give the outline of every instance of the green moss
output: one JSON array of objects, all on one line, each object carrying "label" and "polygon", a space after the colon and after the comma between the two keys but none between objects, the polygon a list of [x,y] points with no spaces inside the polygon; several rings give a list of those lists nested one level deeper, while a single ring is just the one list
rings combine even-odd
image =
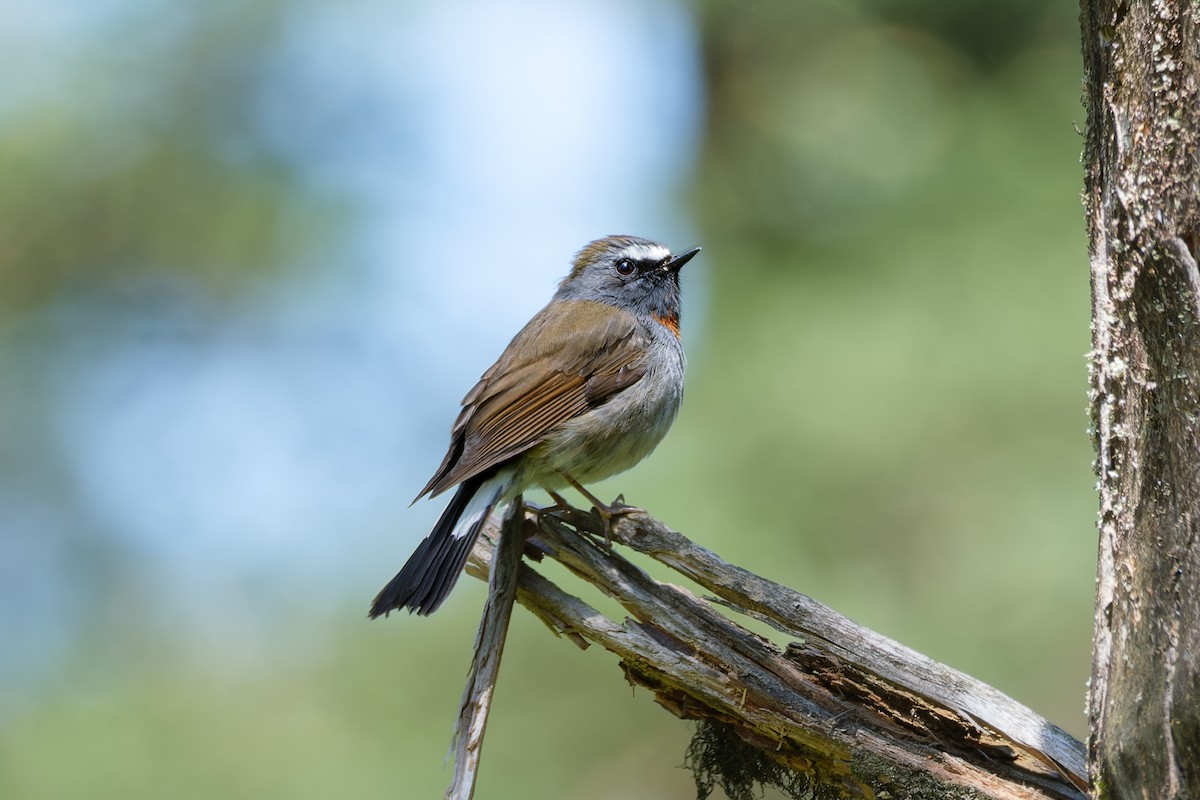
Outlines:
[{"label": "green moss", "polygon": [[925,772],[901,766],[885,759],[862,753],[853,758],[849,777],[824,771],[814,764],[810,769],[795,769],[763,750],[745,741],[731,725],[706,720],[700,722],[686,753],[684,767],[692,771],[696,784],[698,800],[706,800],[718,785],[730,800],[754,800],[763,796],[767,788],[771,788],[794,800],[844,800],[848,798],[869,798],[873,800],[984,800],[985,795],[968,788],[951,786],[938,781]]}]

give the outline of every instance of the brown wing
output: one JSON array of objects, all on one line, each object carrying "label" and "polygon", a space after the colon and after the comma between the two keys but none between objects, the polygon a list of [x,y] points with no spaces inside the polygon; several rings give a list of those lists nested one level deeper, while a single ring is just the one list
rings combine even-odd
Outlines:
[{"label": "brown wing", "polygon": [[645,373],[644,358],[645,338],[634,315],[604,304],[587,301],[561,301],[540,311],[516,336],[502,355],[464,399],[462,410],[452,429],[452,443],[442,464],[418,497],[436,494],[536,446],[546,435],[564,422],[606,402],[614,394],[637,382]]}]

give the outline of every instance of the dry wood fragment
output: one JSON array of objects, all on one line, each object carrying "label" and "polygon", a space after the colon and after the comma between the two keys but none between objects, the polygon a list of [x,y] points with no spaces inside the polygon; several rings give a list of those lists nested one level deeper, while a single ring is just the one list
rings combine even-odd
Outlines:
[{"label": "dry wood fragment", "polygon": [[[869,797],[919,782],[924,797],[965,797],[972,791],[989,798],[1084,798],[1086,783],[1085,749],[1080,742],[997,690],[853,622],[808,597],[728,563],[645,514],[623,516],[613,528],[615,541],[651,556],[715,595],[704,599],[689,589],[656,581],[622,555],[620,546],[608,549],[598,542],[598,518],[582,512],[528,518],[533,545],[621,604],[632,618],[612,620],[524,564],[520,568],[516,599],[555,632],[584,647],[593,642],[616,654],[627,679],[651,690],[658,702],[679,717],[713,722],[828,794]],[[729,613],[755,618],[796,639],[783,649],[732,620]],[[484,576],[492,556],[491,523],[472,556],[469,572]]]},{"label": "dry wood fragment", "polygon": [[[474,793],[483,741],[514,601],[523,545],[522,522],[517,514],[512,514],[500,524],[499,544],[494,548],[494,568],[489,581],[489,591],[475,642],[474,653],[454,730],[451,748],[454,762],[453,780],[446,794],[447,800],[470,800]],[[510,508],[515,509],[523,507],[519,498]]]}]

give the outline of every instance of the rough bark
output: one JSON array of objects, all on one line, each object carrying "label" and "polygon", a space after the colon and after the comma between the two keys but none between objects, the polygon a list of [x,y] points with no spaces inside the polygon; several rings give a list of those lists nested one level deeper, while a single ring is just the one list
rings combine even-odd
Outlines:
[{"label": "rough bark", "polygon": [[1085,200],[1089,235],[1093,308],[1092,403],[1100,496],[1099,527],[1100,539],[1094,661],[1090,695],[1090,767],[1097,798],[1192,798],[1200,796],[1200,558],[1197,548],[1200,496],[1200,278],[1196,265],[1198,194],[1197,139],[1200,117],[1197,93],[1200,46],[1196,4],[1188,0],[1083,0],[1081,20],[1086,85]]},{"label": "rough bark", "polygon": [[[734,566],[645,515],[623,516],[613,529],[616,540],[663,563],[716,596],[702,599],[689,590],[655,580],[622,556],[621,548],[607,548],[579,533],[599,534],[598,518],[579,512],[562,519],[543,514],[531,544],[619,602],[633,619],[611,620],[523,564],[516,599],[556,632],[583,648],[594,642],[618,655],[627,680],[650,690],[661,705],[680,717],[713,723],[726,739],[692,760],[719,762],[735,751],[736,771],[757,776],[771,772],[761,764],[779,765],[775,783],[807,797],[986,798],[1084,798],[1084,748],[1078,741],[998,691],[858,625],[808,597]],[[782,648],[737,623],[737,614],[766,623],[791,640]],[[469,570],[484,576],[493,554],[486,534],[475,550]],[[750,766],[745,751],[753,752],[761,763]]]}]

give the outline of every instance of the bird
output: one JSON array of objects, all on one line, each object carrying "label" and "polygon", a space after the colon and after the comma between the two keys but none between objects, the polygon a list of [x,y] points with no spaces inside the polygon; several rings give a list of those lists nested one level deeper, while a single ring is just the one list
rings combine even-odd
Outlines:
[{"label": "bird", "polygon": [[540,487],[565,506],[557,491],[571,485],[590,501],[604,520],[606,536],[612,517],[638,510],[619,501],[608,507],[583,487],[631,468],[654,450],[676,418],[682,400],[686,359],[680,335],[680,269],[700,252],[699,246],[674,254],[664,245],[636,236],[618,235],[594,240],[580,249],[549,303],[522,328],[464,398],[443,461],[413,502],[458,487],[434,526],[394,578],[376,595],[368,615],[373,619],[403,608],[422,616],[435,612],[454,588],[486,519],[496,507],[517,501],[526,490]]}]

